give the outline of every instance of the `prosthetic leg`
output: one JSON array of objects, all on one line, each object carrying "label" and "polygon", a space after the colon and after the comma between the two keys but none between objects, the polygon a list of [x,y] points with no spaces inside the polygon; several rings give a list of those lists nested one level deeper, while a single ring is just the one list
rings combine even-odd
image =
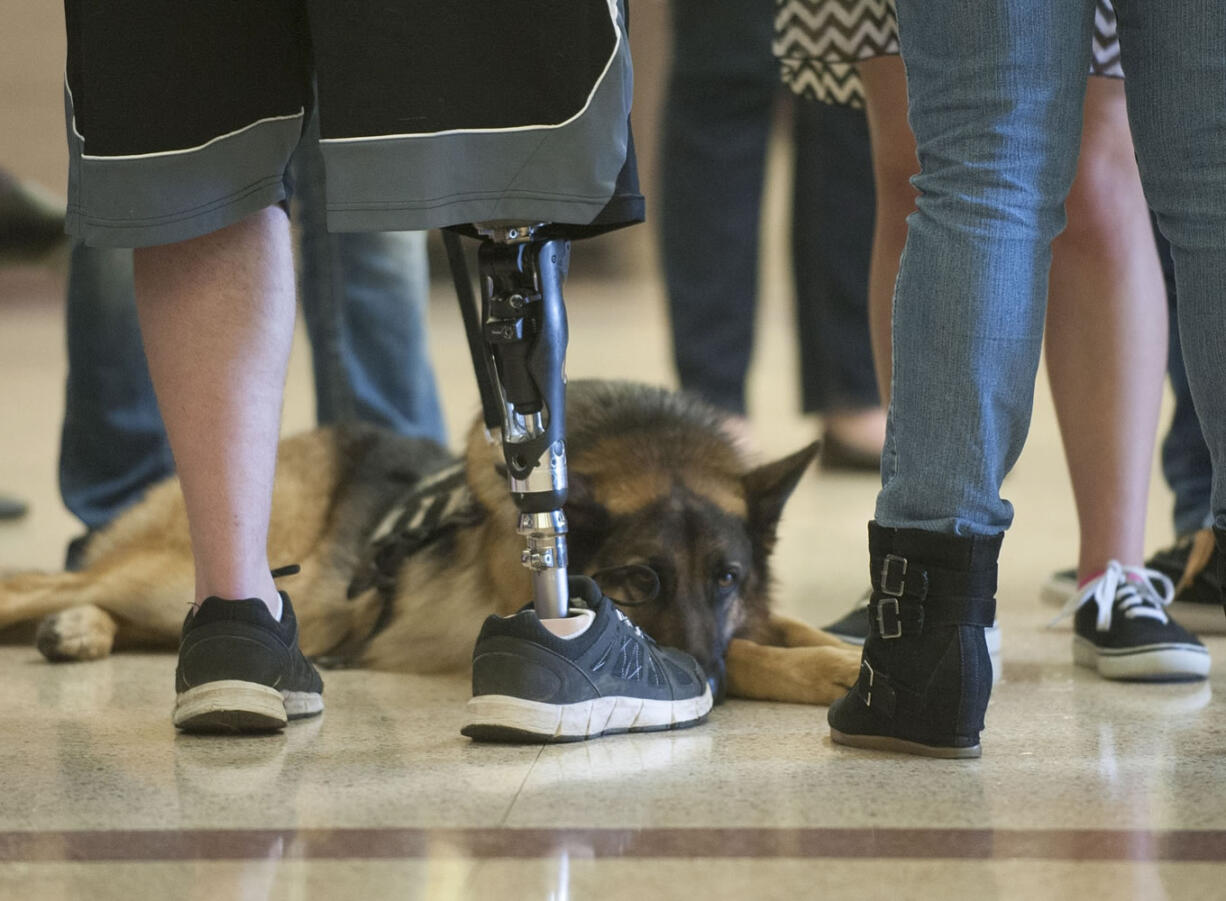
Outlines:
[{"label": "prosthetic leg", "polygon": [[[477,226],[484,239],[478,253],[482,300],[479,319],[467,276],[460,278],[463,257],[454,234],[447,241],[482,399],[487,430],[501,439],[512,498],[518,510],[518,531],[526,540],[521,562],[531,571],[535,610],[486,618],[473,651],[473,696],[468,703],[469,720],[460,733],[481,741],[547,742],[584,740],[615,732],[654,731],[688,727],[702,722],[712,705],[712,693],[701,665],[684,652],[659,647],[605,598],[595,582],[581,576],[568,579],[567,524],[562,508],[567,496],[564,366],[567,326],[561,287],[568,268],[569,242],[545,239],[537,226]],[[561,637],[548,621],[568,617],[580,629]],[[575,591],[576,610],[572,611],[570,592]]]},{"label": "prosthetic leg", "polygon": [[477,255],[482,307],[479,320],[465,268],[457,237],[445,232],[481,396],[487,431],[501,440],[511,494],[519,513],[518,530],[527,543],[520,560],[531,571],[535,609],[540,619],[566,617],[569,607],[566,519],[562,509],[568,489],[565,443],[565,356],[568,334],[562,287],[568,269],[570,242],[537,238],[538,225],[477,225],[483,239]]}]

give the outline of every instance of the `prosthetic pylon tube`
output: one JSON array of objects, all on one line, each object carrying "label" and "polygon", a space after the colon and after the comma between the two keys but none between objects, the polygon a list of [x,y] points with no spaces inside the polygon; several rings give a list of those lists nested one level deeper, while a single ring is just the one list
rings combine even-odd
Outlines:
[{"label": "prosthetic pylon tube", "polygon": [[519,511],[517,531],[527,540],[521,559],[532,575],[535,610],[541,618],[566,617],[569,606],[567,567],[566,521],[563,509],[567,491],[567,470],[565,446],[565,353],[568,336],[562,286],[569,264],[569,241],[535,239],[535,226],[479,228],[485,236],[478,253],[482,301],[481,335],[501,409],[501,438],[512,498]]}]

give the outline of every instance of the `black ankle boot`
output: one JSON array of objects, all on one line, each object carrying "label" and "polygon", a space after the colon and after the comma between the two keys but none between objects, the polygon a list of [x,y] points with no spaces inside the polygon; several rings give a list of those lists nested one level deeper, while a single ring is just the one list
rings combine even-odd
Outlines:
[{"label": "black ankle boot", "polygon": [[979,736],[992,685],[992,670],[983,630],[994,622],[997,561],[1003,535],[969,538],[912,529],[890,529],[869,523],[872,591],[869,609],[871,626],[864,648],[858,684],[832,705],[827,715],[833,741],[844,745],[941,757],[980,757]]}]

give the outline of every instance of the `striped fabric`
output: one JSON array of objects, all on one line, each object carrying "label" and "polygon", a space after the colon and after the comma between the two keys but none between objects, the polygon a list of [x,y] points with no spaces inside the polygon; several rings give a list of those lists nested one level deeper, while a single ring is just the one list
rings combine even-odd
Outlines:
[{"label": "striped fabric", "polygon": [[[863,88],[855,67],[859,61],[899,53],[897,21],[894,0],[776,0],[774,54],[780,60],[782,79],[796,94],[823,102],[860,108],[864,105]],[[1097,0],[1091,74],[1122,78],[1115,14],[1110,0]]]},{"label": "striped fabric", "polygon": [[1119,40],[1118,41],[1116,16],[1111,0],[1097,0],[1091,67],[1091,74],[1119,78],[1123,78]]}]

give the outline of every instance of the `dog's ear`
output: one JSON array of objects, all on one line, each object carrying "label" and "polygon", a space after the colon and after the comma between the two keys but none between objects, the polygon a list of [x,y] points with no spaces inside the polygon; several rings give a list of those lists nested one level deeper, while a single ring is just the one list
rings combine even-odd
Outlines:
[{"label": "dog's ear", "polygon": [[806,469],[814,461],[821,443],[816,441],[806,447],[788,456],[750,471],[743,478],[751,534],[755,542],[760,542],[768,552],[773,546],[776,528],[784,506]]}]

